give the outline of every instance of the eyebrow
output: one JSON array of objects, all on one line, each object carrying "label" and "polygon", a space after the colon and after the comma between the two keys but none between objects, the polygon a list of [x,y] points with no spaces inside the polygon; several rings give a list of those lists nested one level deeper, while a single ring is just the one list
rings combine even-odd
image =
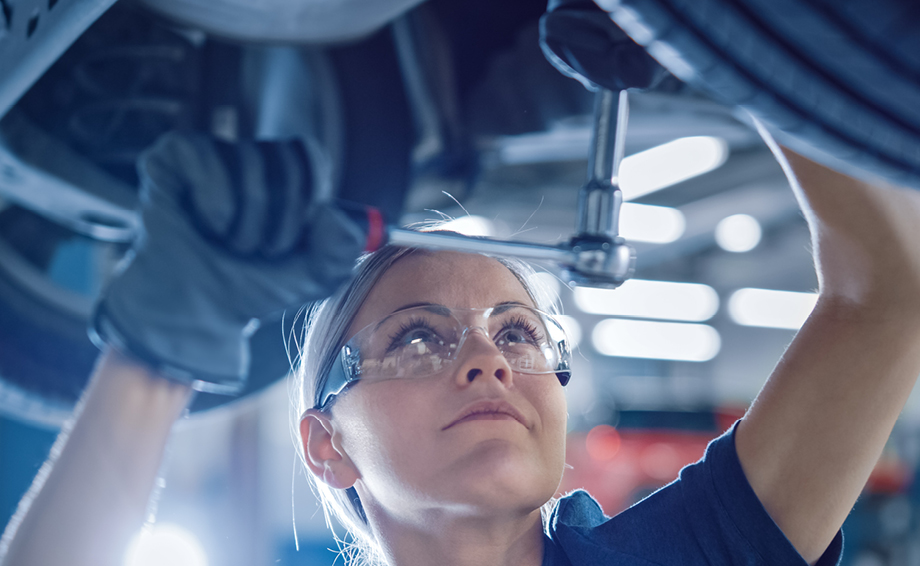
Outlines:
[{"label": "eyebrow", "polygon": [[522,307],[531,308],[526,305],[518,301],[506,301],[496,305],[493,309],[493,314],[501,314],[513,308],[518,307]]},{"label": "eyebrow", "polygon": [[417,302],[404,305],[395,310],[378,322],[375,326],[375,330],[380,328],[390,318],[397,313],[414,308],[424,308],[430,312],[442,316],[450,316],[451,314],[450,309],[443,305],[427,302]]},{"label": "eyebrow", "polygon": [[[443,316],[450,316],[451,312],[450,308],[440,304],[428,302],[418,302],[404,305],[395,310],[383,320],[385,320],[396,313],[413,308],[423,307],[430,312]],[[530,308],[527,305],[519,301],[504,301],[496,304],[493,308],[493,314],[501,314],[513,308],[520,307]]]},{"label": "eyebrow", "polygon": [[413,308],[423,307],[427,310],[433,313],[445,316],[450,316],[450,309],[443,305],[435,303],[425,302],[417,302],[404,305],[399,308],[394,310],[389,316],[396,313]]}]

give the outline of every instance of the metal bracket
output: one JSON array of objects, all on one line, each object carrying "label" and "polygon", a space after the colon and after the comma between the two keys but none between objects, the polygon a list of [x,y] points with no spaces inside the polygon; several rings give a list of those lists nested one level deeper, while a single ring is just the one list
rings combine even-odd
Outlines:
[{"label": "metal bracket", "polygon": [[0,0],[0,101],[0,117],[4,116],[20,98],[85,30],[117,0]]},{"label": "metal bracket", "polygon": [[13,110],[0,123],[0,198],[35,212],[76,232],[101,241],[116,242],[131,242],[138,232],[140,221],[135,210],[137,198],[135,190],[109,175],[62,143],[33,125],[20,112]]}]

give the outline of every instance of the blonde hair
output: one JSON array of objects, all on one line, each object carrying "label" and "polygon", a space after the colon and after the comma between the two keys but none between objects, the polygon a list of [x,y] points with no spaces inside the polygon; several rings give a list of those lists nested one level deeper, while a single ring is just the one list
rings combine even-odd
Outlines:
[{"label": "blonde hair", "polygon": [[[333,296],[308,308],[303,313],[303,333],[298,341],[299,351],[294,364],[292,392],[292,430],[302,462],[306,464],[299,424],[299,420],[305,411],[319,405],[319,397],[332,364],[347,338],[347,333],[357,313],[380,278],[399,260],[413,254],[426,252],[413,248],[387,246],[359,259],[353,279]],[[322,506],[327,523],[347,564],[371,565],[386,564],[369,524],[360,499],[354,487],[343,490],[330,487],[308,472],[307,476]],[[514,274],[539,309],[551,313],[558,313],[558,298],[553,290],[536,276],[537,272],[529,265],[518,260],[495,257]],[[348,531],[346,537],[339,537],[333,528],[332,517]],[[541,508],[545,524],[556,500],[552,500]]]}]

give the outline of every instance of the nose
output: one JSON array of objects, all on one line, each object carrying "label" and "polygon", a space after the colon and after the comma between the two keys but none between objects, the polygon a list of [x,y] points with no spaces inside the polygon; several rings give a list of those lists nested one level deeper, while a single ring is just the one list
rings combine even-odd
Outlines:
[{"label": "nose", "polygon": [[459,354],[459,366],[456,371],[455,378],[459,387],[467,387],[478,378],[494,377],[507,387],[512,384],[513,372],[507,360],[483,328],[472,328],[468,334]]}]

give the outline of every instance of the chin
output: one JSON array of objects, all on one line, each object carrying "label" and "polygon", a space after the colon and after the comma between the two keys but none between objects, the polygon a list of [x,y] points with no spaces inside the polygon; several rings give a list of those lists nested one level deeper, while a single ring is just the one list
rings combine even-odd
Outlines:
[{"label": "chin", "polygon": [[488,481],[467,491],[464,495],[465,503],[469,508],[474,509],[473,514],[482,516],[519,515],[528,514],[537,510],[553,497],[556,490],[545,482],[525,482],[519,481],[513,485],[502,482],[493,483]]},{"label": "chin", "polygon": [[497,445],[491,449],[487,446],[480,450],[452,475],[452,485],[460,491],[455,495],[478,509],[511,510],[530,510],[537,509],[549,500],[554,495],[560,481],[561,469],[559,474],[550,473],[550,467],[546,463],[503,448]]}]

